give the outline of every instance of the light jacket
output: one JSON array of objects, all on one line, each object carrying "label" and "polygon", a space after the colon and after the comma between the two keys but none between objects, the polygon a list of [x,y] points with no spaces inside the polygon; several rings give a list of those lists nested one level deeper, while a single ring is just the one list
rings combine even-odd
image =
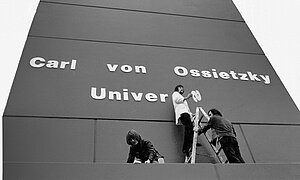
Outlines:
[{"label": "light jacket", "polygon": [[175,113],[175,119],[176,125],[180,125],[182,124],[179,119],[180,115],[183,113],[189,113],[191,116],[191,114],[188,104],[186,100],[184,100],[184,98],[179,92],[175,91],[172,95],[172,99]]}]

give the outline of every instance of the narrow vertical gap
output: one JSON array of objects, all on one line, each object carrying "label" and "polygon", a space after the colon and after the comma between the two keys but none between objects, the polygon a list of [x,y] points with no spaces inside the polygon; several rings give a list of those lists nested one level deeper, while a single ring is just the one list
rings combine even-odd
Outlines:
[{"label": "narrow vertical gap", "polygon": [[218,180],[221,180],[221,178],[216,165],[213,165],[214,169],[215,169],[216,175]]},{"label": "narrow vertical gap", "polygon": [[246,143],[247,147],[248,148],[252,159],[255,164],[256,162],[252,152],[249,144],[246,137],[242,127],[240,123],[239,126],[241,130],[243,137]]},{"label": "narrow vertical gap", "polygon": [[97,129],[97,119],[94,119],[94,142],[93,157],[93,163],[96,163],[96,143]]}]

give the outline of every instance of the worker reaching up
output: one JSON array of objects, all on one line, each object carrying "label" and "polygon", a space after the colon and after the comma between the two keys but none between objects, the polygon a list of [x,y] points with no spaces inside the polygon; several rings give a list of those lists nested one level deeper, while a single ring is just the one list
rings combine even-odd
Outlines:
[{"label": "worker reaching up", "polygon": [[172,100],[174,108],[175,114],[175,119],[176,125],[184,125],[184,142],[183,144],[182,151],[185,155],[185,162],[187,162],[191,154],[192,145],[193,141],[193,132],[192,114],[190,110],[188,105],[187,100],[188,99],[192,97],[192,93],[187,94],[187,96],[183,97],[184,91],[184,87],[181,85],[177,85],[172,95]]}]

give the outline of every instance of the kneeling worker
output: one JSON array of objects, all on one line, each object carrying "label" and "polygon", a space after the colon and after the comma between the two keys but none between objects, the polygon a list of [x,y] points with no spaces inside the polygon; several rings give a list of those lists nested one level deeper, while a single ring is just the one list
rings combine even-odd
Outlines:
[{"label": "kneeling worker", "polygon": [[164,157],[156,150],[151,142],[146,140],[143,140],[139,134],[134,130],[130,130],[127,134],[126,137],[126,141],[128,145],[130,145],[129,155],[127,161],[127,163],[132,163],[136,164],[143,163],[164,163]]},{"label": "kneeling worker", "polygon": [[198,131],[198,134],[205,133],[206,133],[207,130],[211,128],[214,129],[223,150],[230,164],[231,163],[245,163],[245,162],[241,156],[237,140],[236,139],[236,133],[232,124],[230,121],[222,117],[222,114],[216,109],[212,109],[208,111],[208,114],[210,118],[207,125],[203,127],[203,129]]}]

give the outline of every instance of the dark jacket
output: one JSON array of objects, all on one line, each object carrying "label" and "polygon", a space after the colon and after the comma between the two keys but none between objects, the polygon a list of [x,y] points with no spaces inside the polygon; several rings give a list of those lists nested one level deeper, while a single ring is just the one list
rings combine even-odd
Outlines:
[{"label": "dark jacket", "polygon": [[127,161],[127,163],[133,163],[135,158],[137,158],[141,160],[142,162],[143,163],[149,159],[152,164],[153,161],[157,161],[159,158],[163,158],[163,156],[159,154],[159,152],[154,148],[153,144],[149,141],[141,139],[142,140],[139,140],[138,144],[134,146],[130,146],[129,155]]},{"label": "dark jacket", "polygon": [[215,131],[218,137],[228,136],[235,137],[236,135],[236,133],[233,126],[231,122],[220,116],[216,115],[213,115],[208,122],[207,126],[204,127],[202,131],[203,132],[205,133],[209,128],[215,129]]}]

